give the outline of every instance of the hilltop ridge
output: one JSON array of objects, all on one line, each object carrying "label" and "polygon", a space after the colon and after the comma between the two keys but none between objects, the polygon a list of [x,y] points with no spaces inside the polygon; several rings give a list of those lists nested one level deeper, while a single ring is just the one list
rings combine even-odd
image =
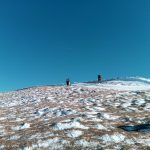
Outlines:
[{"label": "hilltop ridge", "polygon": [[139,78],[137,79],[117,79],[100,83],[76,83],[69,86],[47,86],[33,87],[15,91],[0,94],[0,148],[1,149],[39,150],[44,149],[56,150],[79,149],[88,149],[92,150],[103,149],[138,149],[146,149],[150,148],[150,135],[146,132],[134,132],[130,133],[117,127],[128,125],[132,126],[140,124],[150,124],[150,85],[148,80]]}]

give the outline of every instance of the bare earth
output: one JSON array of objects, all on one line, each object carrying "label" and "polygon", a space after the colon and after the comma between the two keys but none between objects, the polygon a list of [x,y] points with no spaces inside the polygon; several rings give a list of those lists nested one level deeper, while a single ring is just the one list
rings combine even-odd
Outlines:
[{"label": "bare earth", "polygon": [[54,86],[36,87],[12,92],[0,94],[0,149],[9,150],[14,150],[18,149],[27,150],[62,150],[60,149],[69,150],[78,150],[83,149],[88,150],[102,150],[100,149],[109,150],[146,150],[150,149],[150,132],[128,132],[116,127],[120,125],[133,125],[145,123],[150,123],[150,90],[138,91],[121,91],[109,89],[104,89],[88,87],[80,85],[74,85],[69,87],[63,86]]}]

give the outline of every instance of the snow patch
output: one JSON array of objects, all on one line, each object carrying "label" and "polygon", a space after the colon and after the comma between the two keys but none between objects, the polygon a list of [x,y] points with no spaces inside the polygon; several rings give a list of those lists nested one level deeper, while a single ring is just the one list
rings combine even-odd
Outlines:
[{"label": "snow patch", "polygon": [[89,141],[89,142],[84,139],[83,139],[76,141],[75,144],[76,145],[84,147],[88,147],[92,148],[93,147],[97,147],[98,143],[97,142]]},{"label": "snow patch", "polygon": [[100,124],[98,124],[94,127],[100,130],[107,130],[107,128],[106,128],[102,125]]},{"label": "snow patch", "polygon": [[16,135],[12,135],[14,136],[10,136],[9,140],[18,140],[20,137]]},{"label": "snow patch", "polygon": [[82,86],[90,88],[95,88],[106,89],[110,89],[122,91],[131,91],[146,90],[150,90],[150,84],[149,80],[145,79],[137,79],[128,78],[120,80],[105,81],[107,82],[97,83],[79,83],[75,85],[77,85],[82,87]]},{"label": "snow patch", "polygon": [[101,136],[103,137],[98,138],[102,140],[106,143],[109,142],[113,142],[118,143],[124,141],[125,137],[124,135],[120,134],[111,135],[106,134],[106,135]]},{"label": "snow patch", "polygon": [[44,108],[37,110],[35,110],[37,111],[33,113],[36,114],[41,117],[42,116],[46,115],[51,116],[57,116],[57,117],[61,116],[65,116],[74,114],[78,113],[74,110],[65,108],[59,108],[55,107],[57,108]]},{"label": "snow patch", "polygon": [[70,130],[72,131],[68,131],[67,134],[68,137],[75,138],[81,136],[83,133],[83,131],[77,130]]},{"label": "snow patch", "polygon": [[22,123],[20,126],[12,127],[12,130],[19,130],[26,129],[30,127],[30,124],[28,123]]},{"label": "snow patch", "polygon": [[81,122],[77,122],[73,121],[75,122],[65,123],[58,123],[52,128],[55,130],[61,130],[73,128],[87,129],[90,128],[83,125],[79,123]]},{"label": "snow patch", "polygon": [[56,137],[57,138],[49,139],[45,141],[38,142],[38,147],[43,148],[47,148],[48,147],[52,149],[63,149],[61,148],[66,146],[64,145],[68,145],[70,142],[60,138]]}]

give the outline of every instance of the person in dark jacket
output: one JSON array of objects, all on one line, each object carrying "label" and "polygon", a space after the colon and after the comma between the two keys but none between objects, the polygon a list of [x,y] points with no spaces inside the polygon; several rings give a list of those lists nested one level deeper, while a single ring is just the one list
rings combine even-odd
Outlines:
[{"label": "person in dark jacket", "polygon": [[98,78],[98,82],[101,82],[102,81],[102,77],[99,73]]},{"label": "person in dark jacket", "polygon": [[71,85],[70,80],[68,77],[66,80],[66,85],[69,86]]}]

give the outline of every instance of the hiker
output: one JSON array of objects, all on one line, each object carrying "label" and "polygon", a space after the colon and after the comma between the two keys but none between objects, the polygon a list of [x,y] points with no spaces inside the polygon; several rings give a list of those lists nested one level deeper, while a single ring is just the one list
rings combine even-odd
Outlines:
[{"label": "hiker", "polygon": [[70,80],[68,77],[66,80],[66,85],[69,86],[71,85]]},{"label": "hiker", "polygon": [[102,77],[99,73],[98,78],[98,82],[101,82],[102,81]]}]

